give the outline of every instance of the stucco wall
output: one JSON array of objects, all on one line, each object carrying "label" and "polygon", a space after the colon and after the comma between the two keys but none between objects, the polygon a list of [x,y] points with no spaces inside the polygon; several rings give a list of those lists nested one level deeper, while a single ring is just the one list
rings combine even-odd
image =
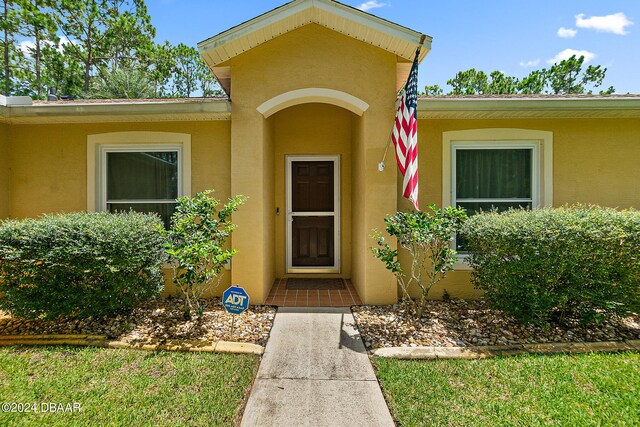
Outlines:
[{"label": "stucco wall", "polygon": [[[273,266],[283,265],[284,259],[275,258],[278,251],[265,251],[265,245],[256,242],[273,242],[276,237],[275,195],[273,189],[277,189],[272,171],[273,158],[264,150],[266,146],[279,144],[272,134],[276,130],[270,128],[272,121],[277,126],[278,118],[266,119],[256,110],[261,104],[277,96],[293,90],[307,88],[326,88],[345,92],[366,102],[369,106],[363,117],[354,120],[360,122],[360,131],[352,142],[358,151],[360,172],[352,170],[353,178],[369,185],[361,185],[362,192],[352,196],[352,211],[363,221],[353,225],[353,232],[364,245],[371,228],[381,227],[384,214],[394,211],[396,202],[395,185],[396,171],[391,168],[381,174],[376,171],[376,165],[384,149],[393,121],[397,57],[383,50],[316,25],[310,24],[276,38],[236,57],[220,66],[231,66],[232,130],[232,192],[248,195],[250,199],[246,209],[237,216],[246,227],[238,229],[234,235],[234,246],[240,250],[234,261],[232,281],[247,287],[255,301],[264,301],[275,277]],[[396,294],[392,276],[371,258],[368,246],[355,246],[356,237],[352,237],[352,278],[363,299],[368,302],[392,302]],[[309,145],[307,153],[313,153],[315,148]],[[301,134],[306,140],[315,137]]]},{"label": "stucco wall", "polygon": [[[10,188],[12,203],[10,213],[15,218],[35,217],[48,213],[83,211],[87,209],[87,135],[111,132],[144,131],[187,133],[191,135],[192,194],[207,189],[214,189],[216,197],[224,202],[230,195],[230,121],[213,121],[209,122],[188,122],[117,124],[12,125],[9,134],[13,154],[11,165],[11,184]],[[224,272],[220,287],[209,294],[220,294],[230,283],[229,272]],[[165,294],[176,292],[167,275],[167,286]],[[2,157],[0,157],[0,180],[2,176]]]},{"label": "stucco wall", "polygon": [[9,162],[10,150],[9,141],[7,137],[8,126],[4,123],[0,123],[0,219],[8,217],[10,209],[10,160]]},{"label": "stucco wall", "polygon": [[275,181],[274,177],[276,168],[275,161],[275,153],[274,124],[273,120],[265,120],[264,125],[265,131],[263,151],[264,167],[263,176],[264,178],[262,183],[264,197],[264,209],[262,213],[262,219],[266,238],[262,240],[262,249],[265,256],[264,261],[264,285],[265,295],[267,295],[276,276],[275,251],[276,244],[275,239],[275,223],[274,219],[275,211]]},{"label": "stucco wall", "polygon": [[[381,174],[375,170],[375,163],[382,151],[384,143],[378,149],[365,147],[366,120],[338,107],[322,104],[306,104],[283,110],[267,120],[259,118],[264,130],[259,176],[254,173],[248,175],[246,180],[259,183],[264,208],[258,212],[267,238],[252,236],[250,240],[264,257],[264,277],[284,276],[284,154],[340,154],[342,159],[342,276],[362,282],[383,264],[372,258],[368,249],[373,243],[368,237],[375,222],[381,223],[381,211],[365,209],[388,195],[381,191],[374,197],[366,191],[377,188],[377,180],[388,180],[387,171],[396,171],[391,151],[386,172]],[[229,121],[130,124],[0,125],[0,217],[35,217],[45,213],[86,210],[86,164],[87,134],[143,130],[188,133],[192,135],[192,192],[214,187],[218,197],[224,200],[231,195],[231,125]],[[640,156],[640,122],[635,119],[521,119],[517,120],[419,120],[421,205],[442,204],[442,133],[447,131],[489,128],[513,128],[553,131],[554,149],[554,206],[582,202],[622,208],[633,207],[640,210],[640,177],[636,169]],[[444,288],[454,297],[476,297],[480,294],[470,286],[468,271],[454,271],[432,291],[433,297],[441,297]],[[255,228],[242,222],[240,227],[250,234],[255,233]],[[410,205],[403,199],[398,197],[398,209],[406,209]],[[361,294],[376,292],[362,285]],[[228,273],[223,280],[222,287],[230,283]],[[275,206],[280,207],[282,214],[276,218]],[[400,257],[406,266],[407,258],[404,254]],[[252,209],[249,203],[241,212]]]},{"label": "stucco wall", "polygon": [[516,128],[549,131],[553,132],[554,152],[554,205],[573,204],[578,202],[599,204],[605,206],[625,208],[631,207],[640,208],[640,176],[637,172],[638,164],[640,160],[640,119],[519,119],[517,120],[419,120],[419,141],[420,157],[419,161],[421,194],[426,203],[441,203],[442,175],[442,133],[447,131],[488,128]]},{"label": "stucco wall", "polygon": [[223,200],[230,196],[229,152],[230,126],[228,121],[213,121],[211,122],[200,122],[84,124],[36,125],[12,125],[9,132],[12,147],[11,194],[12,201],[11,216],[19,218],[34,217],[47,213],[81,211],[87,209],[87,135],[111,132],[140,131],[177,132],[192,134],[192,193],[208,189],[215,189],[217,197]]},{"label": "stucco wall", "polygon": [[[424,207],[432,203],[442,205],[442,134],[447,131],[489,128],[516,128],[549,131],[553,132],[553,188],[554,206],[578,203],[590,203],[612,207],[640,209],[640,175],[637,170],[640,159],[640,121],[636,119],[520,119],[516,120],[419,120],[419,142],[420,204]],[[455,271],[448,274],[447,278],[432,290],[432,296],[440,298],[445,288],[453,297],[471,298],[480,296],[480,292],[472,287],[469,281],[470,271]],[[410,206],[406,200],[398,198],[398,209],[406,209]],[[404,265],[408,265],[408,257],[403,253],[401,258]]]},{"label": "stucco wall", "polygon": [[276,217],[275,240],[276,277],[287,277],[285,257],[286,252],[285,239],[286,233],[285,186],[285,164],[287,155],[306,155],[313,154],[340,155],[341,174],[341,272],[338,277],[351,278],[351,130],[353,114],[345,109],[325,104],[305,104],[286,109],[273,116],[274,124],[274,131],[273,135],[275,152],[275,206],[280,209],[280,215]]}]

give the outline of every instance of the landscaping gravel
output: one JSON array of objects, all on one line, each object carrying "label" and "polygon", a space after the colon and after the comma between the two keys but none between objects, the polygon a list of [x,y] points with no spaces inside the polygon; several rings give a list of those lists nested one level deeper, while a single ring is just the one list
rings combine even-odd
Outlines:
[{"label": "landscaping gravel", "polygon": [[82,320],[61,318],[55,321],[27,320],[14,318],[6,313],[0,312],[0,335],[72,334],[105,335],[113,339],[130,342],[143,342],[152,340],[179,339],[206,341],[222,340],[253,343],[265,346],[268,338],[276,311],[272,306],[253,306],[243,313],[235,316],[233,337],[230,335],[233,316],[222,307],[219,298],[200,301],[205,310],[202,317],[189,320],[183,318],[183,301],[178,298],[166,298],[147,303],[135,309],[131,313],[101,318],[90,318]]},{"label": "landscaping gravel", "polygon": [[498,310],[491,309],[486,301],[450,300],[452,301],[429,301],[421,318],[415,319],[406,305],[400,304],[385,306],[354,306],[352,310],[360,332],[367,348],[434,346],[451,347],[489,345],[504,345],[558,342],[578,342],[619,341],[629,339],[640,339],[640,316],[635,316],[623,319],[612,318],[595,325],[583,326],[576,323],[568,326],[553,325],[547,329],[520,323],[513,318]]}]

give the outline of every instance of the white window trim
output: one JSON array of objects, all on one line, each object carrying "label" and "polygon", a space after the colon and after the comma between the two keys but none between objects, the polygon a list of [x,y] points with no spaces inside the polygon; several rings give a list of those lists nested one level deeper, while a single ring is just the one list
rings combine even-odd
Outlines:
[{"label": "white window trim", "polygon": [[106,210],[106,171],[104,165],[106,158],[106,152],[120,151],[125,152],[156,151],[178,151],[178,162],[179,174],[178,197],[191,195],[191,135],[182,133],[139,131],[132,132],[116,132],[91,135],[87,136],[87,211],[92,212]]},{"label": "white window trim", "polygon": [[[531,199],[504,199],[504,201],[511,202],[516,202],[520,201],[528,203],[531,202],[534,209],[539,208],[540,198],[539,188],[540,178],[540,142],[521,142],[511,141],[513,142],[504,141],[496,142],[456,141],[451,143],[450,147],[451,151],[451,186],[450,197],[452,206],[456,205],[458,201],[458,197],[454,194],[457,187],[456,177],[457,163],[456,165],[457,158],[455,152],[460,149],[466,150],[507,149],[528,149],[532,150],[532,174],[531,178],[532,188],[532,195]],[[497,199],[493,199],[483,198],[476,201],[500,201]],[[472,202],[477,200],[466,199],[463,202]]]},{"label": "white window trim", "polygon": [[[548,131],[502,128],[491,128],[443,132],[442,171],[442,206],[451,206],[454,201],[455,177],[455,150],[462,147],[469,149],[497,148],[533,148],[532,187],[532,205],[534,209],[553,206],[553,133]],[[458,262],[454,265],[454,270],[472,270],[464,255],[458,255]]]}]

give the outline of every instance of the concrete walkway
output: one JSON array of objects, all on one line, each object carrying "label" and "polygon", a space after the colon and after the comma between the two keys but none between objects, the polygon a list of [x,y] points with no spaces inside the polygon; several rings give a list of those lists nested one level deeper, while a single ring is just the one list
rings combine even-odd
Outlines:
[{"label": "concrete walkway", "polygon": [[280,308],[277,313],[268,343],[242,419],[242,426],[370,426],[385,427],[394,425],[353,318],[349,308]]}]

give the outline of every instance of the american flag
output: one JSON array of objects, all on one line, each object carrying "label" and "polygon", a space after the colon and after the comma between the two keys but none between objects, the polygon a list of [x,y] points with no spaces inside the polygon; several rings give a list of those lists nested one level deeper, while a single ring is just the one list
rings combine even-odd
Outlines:
[{"label": "american flag", "polygon": [[417,98],[418,76],[418,62],[419,50],[418,50],[407,82],[402,90],[396,115],[394,127],[392,134],[392,140],[395,147],[396,155],[398,166],[403,177],[403,196],[412,202],[416,210],[419,210],[418,203],[418,154],[417,125]]}]

